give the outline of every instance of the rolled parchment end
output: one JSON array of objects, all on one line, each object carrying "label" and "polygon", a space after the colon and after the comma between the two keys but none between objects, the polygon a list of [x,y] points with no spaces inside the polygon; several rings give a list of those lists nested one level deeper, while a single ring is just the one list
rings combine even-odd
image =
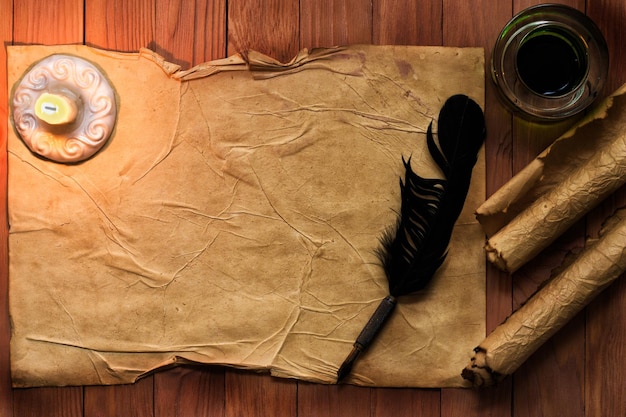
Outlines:
[{"label": "rolled parchment end", "polygon": [[562,181],[532,203],[501,229],[488,239],[486,247],[489,260],[502,270],[512,273],[518,269],[544,249],[607,196],[626,183],[626,131],[619,131],[605,147],[599,150]]},{"label": "rolled parchment end", "polygon": [[477,388],[494,386],[506,376],[493,371],[486,363],[486,352],[478,346],[474,351],[475,353],[471,359],[470,363],[462,372],[462,377],[471,382],[473,386]]},{"label": "rolled parchment end", "polygon": [[583,309],[591,300],[626,270],[626,210],[620,210],[608,222],[599,239],[587,246],[574,261],[530,298],[527,302],[494,330],[475,350],[475,355],[461,374],[476,386],[488,386],[511,374],[546,341]]}]

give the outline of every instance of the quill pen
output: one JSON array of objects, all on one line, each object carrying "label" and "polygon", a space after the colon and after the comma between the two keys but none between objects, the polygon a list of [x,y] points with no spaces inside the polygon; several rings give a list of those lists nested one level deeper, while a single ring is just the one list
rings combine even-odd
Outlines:
[{"label": "quill pen", "polygon": [[442,171],[444,178],[426,179],[414,173],[408,160],[403,159],[405,170],[405,179],[400,181],[401,193],[401,206],[399,218],[396,226],[383,234],[381,247],[377,252],[388,281],[389,295],[383,299],[357,338],[352,350],[338,371],[338,383],[349,374],[356,359],[370,344],[395,308],[398,297],[422,290],[429,282],[446,257],[453,227],[461,212],[469,189],[472,171],[485,136],[485,123],[483,113],[478,104],[465,95],[454,95],[446,101],[440,111],[438,121],[437,144],[433,135],[431,121],[426,134],[428,149],[433,159]]}]

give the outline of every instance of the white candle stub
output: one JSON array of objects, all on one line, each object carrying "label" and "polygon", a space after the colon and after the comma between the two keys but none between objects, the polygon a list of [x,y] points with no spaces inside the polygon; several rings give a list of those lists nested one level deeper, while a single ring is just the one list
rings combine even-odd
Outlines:
[{"label": "white candle stub", "polygon": [[23,141],[30,150],[50,160],[63,163],[71,163],[83,161],[91,157],[104,146],[112,132],[116,121],[117,111],[114,91],[108,81],[96,66],[81,58],[65,55],[52,55],[35,64],[24,76],[14,90],[12,101],[14,122],[16,129]]}]

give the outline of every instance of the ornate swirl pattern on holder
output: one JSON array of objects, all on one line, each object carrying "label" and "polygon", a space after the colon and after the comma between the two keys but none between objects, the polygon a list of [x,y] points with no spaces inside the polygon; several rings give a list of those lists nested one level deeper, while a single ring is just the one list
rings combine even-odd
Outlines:
[{"label": "ornate swirl pattern on holder", "polygon": [[41,60],[26,73],[14,91],[12,102],[14,125],[21,138],[31,151],[50,160],[63,163],[73,163],[88,159],[104,146],[110,136],[115,124],[117,112],[114,90],[99,69],[86,60],[73,56],[55,54]]}]

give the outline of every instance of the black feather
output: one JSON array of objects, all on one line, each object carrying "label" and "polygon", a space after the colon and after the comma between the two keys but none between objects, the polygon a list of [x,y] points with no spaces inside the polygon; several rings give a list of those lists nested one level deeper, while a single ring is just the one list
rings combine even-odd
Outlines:
[{"label": "black feather", "polygon": [[439,112],[437,142],[434,138],[431,122],[427,131],[427,145],[432,158],[442,171],[443,178],[430,179],[422,178],[412,170],[409,159],[403,161],[405,169],[404,181],[400,180],[401,194],[400,214],[396,227],[384,234],[378,254],[388,280],[389,295],[382,300],[379,306],[361,332],[355,342],[352,350],[338,371],[338,382],[350,373],[353,364],[361,353],[368,347],[394,309],[398,297],[419,291],[427,285],[446,258],[451,234],[465,202],[477,156],[485,138],[485,123],[483,113],[478,104],[465,95],[456,95],[449,98]]},{"label": "black feather", "polygon": [[438,123],[438,145],[434,139],[431,121],[427,133],[427,145],[433,159],[442,171],[444,179],[425,179],[414,173],[409,162],[404,162],[406,172],[404,182],[401,181],[401,209],[398,224],[395,230],[386,233],[382,240],[382,247],[378,252],[388,280],[390,294],[395,297],[412,293],[423,289],[446,258],[449,243],[454,225],[462,210],[470,184],[472,171],[477,159],[478,152],[483,143],[485,135],[485,125],[482,110],[474,101],[463,95],[456,95],[449,98],[440,111]]}]

